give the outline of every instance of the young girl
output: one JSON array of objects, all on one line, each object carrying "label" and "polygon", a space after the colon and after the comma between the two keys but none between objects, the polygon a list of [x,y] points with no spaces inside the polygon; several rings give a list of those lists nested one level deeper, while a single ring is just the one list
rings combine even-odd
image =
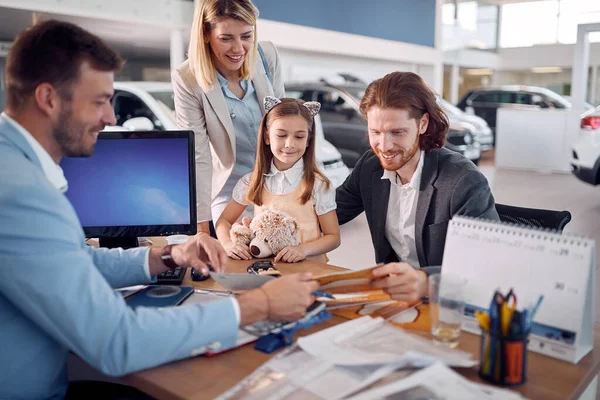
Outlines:
[{"label": "young girl", "polygon": [[255,216],[265,207],[289,213],[299,223],[301,245],[286,247],[277,254],[274,261],[297,262],[309,257],[323,261],[325,253],[338,247],[340,243],[340,233],[336,214],[335,191],[329,181],[317,167],[315,152],[315,128],[314,117],[320,109],[320,102],[304,102],[290,98],[277,99],[272,97],[266,97],[264,101],[265,113],[260,126],[257,144],[257,156],[254,170],[240,179],[233,190],[233,199],[228,204],[216,224],[217,237],[231,258],[247,260],[251,259],[252,255],[248,246],[233,243],[230,239],[229,232],[232,225],[240,216],[248,205],[254,205]]}]

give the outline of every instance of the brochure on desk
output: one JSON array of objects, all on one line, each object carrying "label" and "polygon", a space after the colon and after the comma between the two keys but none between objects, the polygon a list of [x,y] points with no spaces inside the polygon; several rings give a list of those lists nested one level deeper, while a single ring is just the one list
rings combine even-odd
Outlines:
[{"label": "brochure on desk", "polygon": [[474,310],[487,312],[494,290],[499,289],[505,294],[511,287],[517,295],[517,310],[535,304],[540,295],[545,296],[533,321],[528,349],[569,362],[576,363],[593,348],[593,336],[596,246],[593,240],[570,235],[463,217],[454,217],[448,228],[442,270],[442,275],[457,275],[466,278],[465,301],[466,305],[463,329],[476,334],[481,333],[474,316]]}]

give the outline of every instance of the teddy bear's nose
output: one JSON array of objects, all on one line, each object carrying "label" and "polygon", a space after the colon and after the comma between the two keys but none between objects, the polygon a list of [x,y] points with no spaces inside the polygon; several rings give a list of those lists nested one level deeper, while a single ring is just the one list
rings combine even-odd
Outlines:
[{"label": "teddy bear's nose", "polygon": [[254,245],[250,246],[250,248],[251,253],[255,256],[258,256],[260,254],[260,250],[257,246]]}]

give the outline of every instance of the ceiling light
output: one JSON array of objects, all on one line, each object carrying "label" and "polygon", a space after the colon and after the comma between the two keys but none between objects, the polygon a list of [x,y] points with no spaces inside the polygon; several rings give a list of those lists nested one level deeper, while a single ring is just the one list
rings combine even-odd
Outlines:
[{"label": "ceiling light", "polygon": [[563,71],[564,70],[560,67],[555,67],[549,66],[551,67],[535,67],[531,68],[531,72],[536,73],[558,73]]},{"label": "ceiling light", "polygon": [[481,76],[484,75],[491,75],[495,72],[491,69],[467,69],[466,72],[467,75]]}]

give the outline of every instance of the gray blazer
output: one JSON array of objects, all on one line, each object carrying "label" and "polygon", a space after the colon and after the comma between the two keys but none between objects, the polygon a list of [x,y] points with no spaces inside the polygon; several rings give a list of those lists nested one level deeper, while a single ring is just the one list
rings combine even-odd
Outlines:
[{"label": "gray blazer", "polygon": [[[442,263],[445,240],[448,223],[453,215],[463,215],[494,220],[500,220],[495,208],[495,202],[486,179],[472,162],[461,155],[442,147],[440,150],[428,152],[425,156],[416,213],[415,236],[417,253],[421,267],[438,266]],[[390,181],[381,179],[384,171],[376,155],[369,149],[357,163],[351,174],[337,190],[336,196],[337,206],[337,214],[340,224],[346,223],[365,211],[368,222],[376,257],[377,263],[386,263],[400,261],[398,257],[385,236],[385,226],[390,190]]]}]

